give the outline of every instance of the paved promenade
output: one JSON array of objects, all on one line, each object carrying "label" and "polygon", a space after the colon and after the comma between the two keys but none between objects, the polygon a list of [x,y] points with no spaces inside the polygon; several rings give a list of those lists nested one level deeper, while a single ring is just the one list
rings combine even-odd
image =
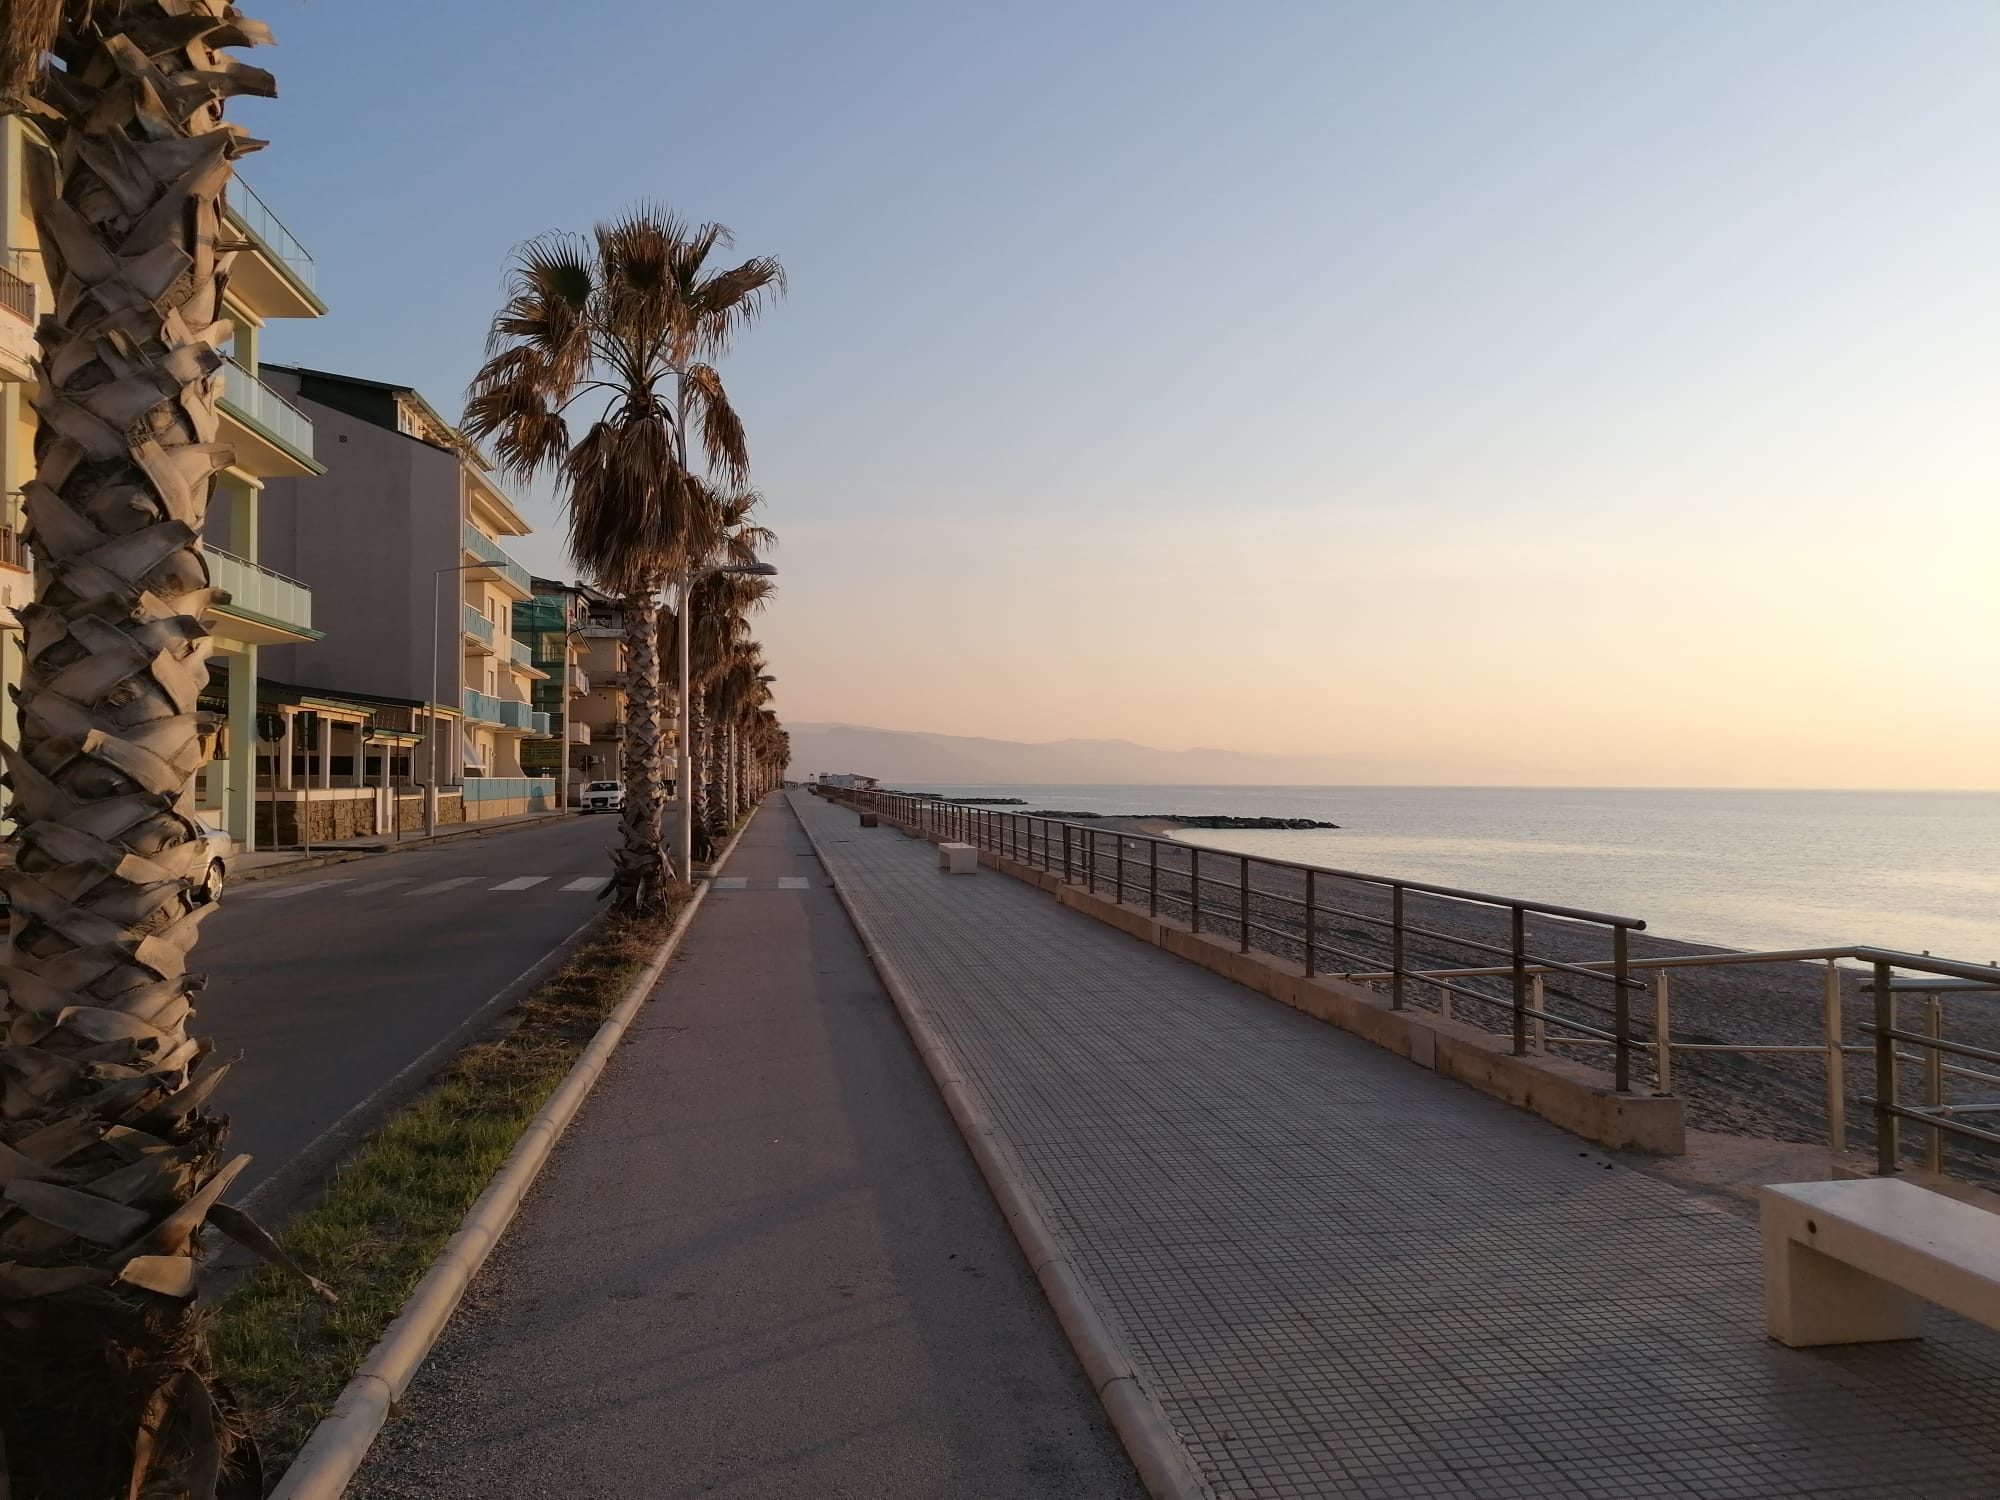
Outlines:
[{"label": "paved promenade", "polygon": [[1119,1443],[790,811],[774,799],[752,824],[666,975],[352,1490],[353,1500],[929,1500],[1142,1500]]},{"label": "paved promenade", "polygon": [[942,876],[930,846],[799,793],[792,801],[857,910],[865,940],[895,968],[956,1051],[1045,1209],[1052,1231],[1216,1495],[1231,1497],[1878,1497],[1882,1500],[1973,1500],[2000,1495],[2000,1338],[1938,1313],[1924,1343],[1792,1352],[1764,1338],[1755,1222],[1609,1157],[1571,1136],[1114,931],[1003,875]]}]

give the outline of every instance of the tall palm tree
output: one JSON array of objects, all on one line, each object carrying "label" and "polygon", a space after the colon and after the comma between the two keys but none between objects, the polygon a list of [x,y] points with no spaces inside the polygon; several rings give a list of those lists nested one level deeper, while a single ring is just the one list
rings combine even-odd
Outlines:
[{"label": "tall palm tree", "polygon": [[[692,587],[687,599],[691,723],[682,728],[690,737],[692,786],[684,790],[695,824],[697,858],[710,858],[726,831],[726,820],[717,800],[719,785],[713,761],[715,716],[712,695],[715,684],[749,636],[748,615],[763,606],[775,590],[767,578],[711,573]],[[669,617],[663,627],[670,632],[676,623]]]},{"label": "tall palm tree", "polygon": [[35,479],[25,489],[36,601],[24,610],[19,745],[6,747],[16,858],[5,879],[12,915],[0,990],[0,1492],[46,1500],[208,1496],[255,1486],[254,1463],[212,1394],[194,1299],[194,1242],[205,1221],[248,1232],[219,1199],[249,1158],[223,1159],[224,1121],[202,1108],[224,1070],[187,1031],[201,979],[187,968],[205,907],[191,897],[208,860],[192,782],[204,758],[198,700],[208,676],[211,584],[200,541],[214,477],[232,458],[215,440],[230,261],[220,202],[237,158],[260,144],[221,116],[229,97],[274,94],[272,77],[221,51],[270,39],[223,0],[12,0],[0,10],[0,87],[7,108],[33,114],[57,154],[53,187],[33,204],[41,247],[58,295],[40,326]]},{"label": "tall palm tree", "polygon": [[[664,583],[718,546],[727,523],[701,470],[735,484],[748,474],[745,434],[712,361],[783,285],[783,270],[775,259],[756,258],[724,271],[708,261],[730,238],[720,225],[691,226],[662,209],[645,205],[598,227],[590,238],[554,233],[529,242],[516,251],[505,304],[492,322],[486,362],[472,383],[464,426],[475,437],[490,438],[503,468],[520,479],[545,471],[557,477],[567,509],[571,550],[579,567],[620,600],[629,646],[629,714],[621,768],[626,789],[620,845],[614,855],[613,910],[631,916],[663,910],[668,871],[662,840],[661,725],[658,595]],[[580,401],[590,413],[588,427],[573,435],[569,412]]]}]

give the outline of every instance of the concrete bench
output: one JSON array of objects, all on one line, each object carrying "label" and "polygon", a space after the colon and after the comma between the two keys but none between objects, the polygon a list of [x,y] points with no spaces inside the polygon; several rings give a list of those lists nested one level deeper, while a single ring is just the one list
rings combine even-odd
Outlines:
[{"label": "concrete bench", "polygon": [[939,868],[951,875],[975,874],[978,868],[977,848],[971,844],[960,842],[942,842],[937,847]]},{"label": "concrete bench", "polygon": [[2000,1216],[1893,1177],[1766,1186],[1760,1191],[1768,1332],[1781,1343],[1799,1347],[1921,1338],[1924,1303],[1933,1303],[1992,1328],[2000,1328]]},{"label": "concrete bench", "polygon": [[864,828],[875,828],[879,826],[879,818],[877,813],[871,812],[859,812],[859,827]]}]

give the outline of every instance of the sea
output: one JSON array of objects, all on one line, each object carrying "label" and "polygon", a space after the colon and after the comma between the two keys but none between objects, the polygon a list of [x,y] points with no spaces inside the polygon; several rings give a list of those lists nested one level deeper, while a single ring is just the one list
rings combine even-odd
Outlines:
[{"label": "sea", "polygon": [[1639,917],[1660,936],[1758,950],[1865,944],[1983,963],[2000,960],[2000,792],[1821,791],[1402,787],[909,785],[955,797],[1022,797],[1027,808],[1119,814],[1219,814],[1308,818],[1340,824],[1336,831],[1183,831],[1178,837],[1207,846]]}]

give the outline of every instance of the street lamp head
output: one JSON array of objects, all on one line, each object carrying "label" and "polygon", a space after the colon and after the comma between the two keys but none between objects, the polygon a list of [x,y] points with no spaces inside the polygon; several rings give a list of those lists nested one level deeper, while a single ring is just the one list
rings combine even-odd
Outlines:
[{"label": "street lamp head", "polygon": [[760,675],[757,680],[761,683],[772,683],[778,680],[774,675]]},{"label": "street lamp head", "polygon": [[754,576],[775,576],[778,571],[775,566],[767,562],[756,562],[747,564],[721,566],[716,571],[727,574]]}]

